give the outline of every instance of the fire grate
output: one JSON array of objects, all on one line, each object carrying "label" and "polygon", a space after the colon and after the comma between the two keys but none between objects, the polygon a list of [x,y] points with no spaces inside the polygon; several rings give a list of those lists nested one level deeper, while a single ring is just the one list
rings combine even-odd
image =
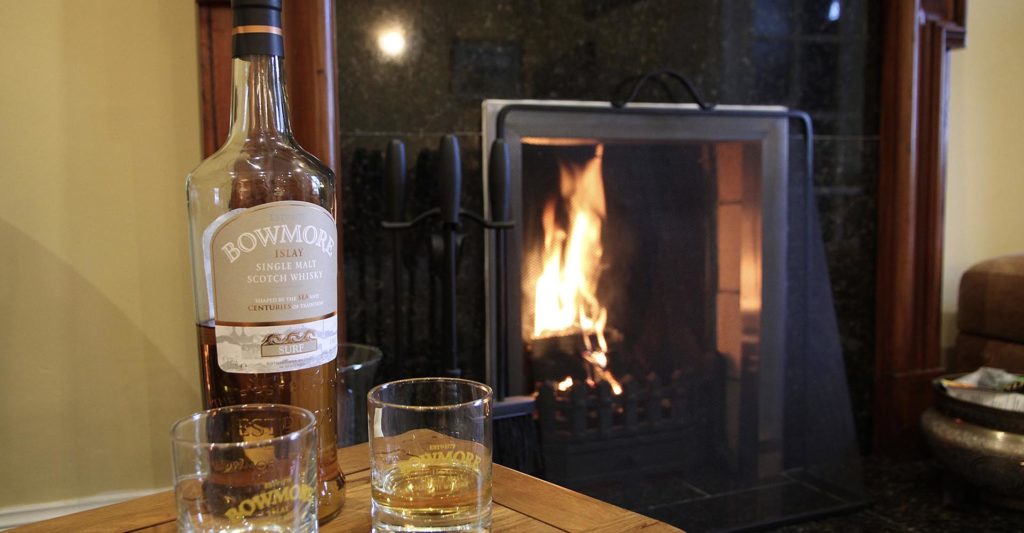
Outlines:
[{"label": "fire grate", "polygon": [[537,414],[543,440],[542,444],[547,467],[545,474],[549,480],[579,486],[637,476],[667,469],[691,469],[705,461],[712,451],[706,447],[710,413],[720,402],[709,397],[707,383],[692,380],[677,372],[667,384],[655,375],[635,381],[629,376],[624,377],[622,392],[615,394],[609,381],[602,381],[594,388],[583,383],[561,387],[553,382],[547,382],[539,388],[537,399]]}]

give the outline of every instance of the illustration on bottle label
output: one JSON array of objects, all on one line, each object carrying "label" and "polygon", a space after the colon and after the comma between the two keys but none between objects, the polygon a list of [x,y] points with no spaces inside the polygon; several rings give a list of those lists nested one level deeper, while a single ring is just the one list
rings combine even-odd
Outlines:
[{"label": "illustration on bottle label", "polygon": [[337,353],[337,232],[334,220],[329,211],[315,204],[296,201],[279,201],[233,211],[218,219],[209,230],[208,253],[214,308],[218,363],[223,371],[239,373],[262,373],[300,370],[324,364],[334,359]]}]

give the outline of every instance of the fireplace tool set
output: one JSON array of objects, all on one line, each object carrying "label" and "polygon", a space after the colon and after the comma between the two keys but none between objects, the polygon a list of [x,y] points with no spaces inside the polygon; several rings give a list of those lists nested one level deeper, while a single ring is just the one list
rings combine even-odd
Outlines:
[{"label": "fireplace tool set", "polygon": [[[456,321],[457,312],[456,285],[459,251],[463,239],[462,220],[467,219],[493,232],[496,240],[502,243],[504,230],[514,227],[509,208],[510,168],[508,150],[504,141],[499,139],[492,142],[489,172],[489,197],[492,219],[487,221],[481,214],[460,207],[462,187],[462,168],[459,142],[455,135],[449,134],[442,138],[439,149],[440,162],[438,168],[440,193],[440,205],[417,214],[405,221],[405,209],[407,185],[407,169],[404,143],[396,139],[389,142],[385,163],[384,186],[388,220],[382,221],[381,226],[392,233],[393,261],[395,348],[397,358],[403,353],[401,325],[401,254],[399,232],[439,220],[441,228],[432,235],[431,247],[432,258],[440,277],[442,300],[442,351],[444,358],[444,374],[459,378],[462,374],[459,363]],[[506,390],[500,383],[507,371],[490,372],[500,381],[492,384],[499,400],[504,398]],[[504,261],[501,253],[504,247],[500,245],[496,264],[501,265]],[[507,285],[501,277],[502,293],[507,295]],[[503,359],[499,359],[497,363],[500,369]]]},{"label": "fireplace tool set", "polygon": [[[441,294],[441,316],[443,371],[447,376],[460,377],[464,374],[459,362],[458,347],[456,282],[460,252],[463,241],[462,222],[467,219],[490,231],[495,244],[494,255],[498,275],[496,279],[496,320],[504,326],[495,331],[498,341],[506,345],[508,332],[505,301],[508,297],[505,263],[505,232],[514,226],[510,206],[510,159],[506,142],[498,138],[491,143],[488,173],[490,220],[459,205],[462,188],[462,167],[458,138],[450,133],[442,138],[439,149],[438,183],[441,194],[439,205],[405,219],[408,186],[405,147],[401,140],[391,140],[388,146],[384,166],[384,198],[388,220],[382,221],[381,226],[392,234],[392,253],[394,348],[395,359],[400,362],[404,353],[402,323],[402,256],[400,232],[440,220],[439,228],[431,234],[430,250],[434,275],[440,278]],[[508,381],[509,372],[507,351],[503,350],[487,361],[486,380],[492,387],[496,399],[492,414],[494,420],[495,462],[537,474],[541,463],[537,431],[533,419],[534,397],[509,394]]]}]

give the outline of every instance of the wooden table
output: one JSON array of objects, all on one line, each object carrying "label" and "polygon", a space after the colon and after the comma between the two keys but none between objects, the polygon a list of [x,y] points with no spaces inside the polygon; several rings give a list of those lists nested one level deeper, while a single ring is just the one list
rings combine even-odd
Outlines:
[{"label": "wooden table", "polygon": [[[493,531],[518,533],[570,531],[616,533],[635,531],[654,532],[681,532],[677,528],[495,464],[493,478]],[[126,502],[45,521],[11,530],[21,532],[139,532],[176,532],[176,517],[174,495],[171,490]],[[319,529],[325,533],[370,531],[369,455],[366,444],[340,449],[340,462],[346,475],[346,503],[339,517]]]}]

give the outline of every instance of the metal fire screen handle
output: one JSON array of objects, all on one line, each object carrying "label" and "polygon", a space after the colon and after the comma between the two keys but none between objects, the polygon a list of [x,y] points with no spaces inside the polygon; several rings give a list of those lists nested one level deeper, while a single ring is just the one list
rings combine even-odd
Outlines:
[{"label": "metal fire screen handle", "polygon": [[[613,93],[611,104],[614,108],[621,109],[636,99],[640,91],[646,83],[653,80],[663,88],[673,100],[678,101],[671,89],[662,82],[661,78],[666,77],[677,82],[684,87],[701,110],[712,110],[716,104],[705,101],[696,90],[686,77],[671,69],[663,69],[648,72],[637,77],[628,78],[621,83]],[[633,82],[632,88],[627,96],[621,100],[615,98],[628,83]]]}]

